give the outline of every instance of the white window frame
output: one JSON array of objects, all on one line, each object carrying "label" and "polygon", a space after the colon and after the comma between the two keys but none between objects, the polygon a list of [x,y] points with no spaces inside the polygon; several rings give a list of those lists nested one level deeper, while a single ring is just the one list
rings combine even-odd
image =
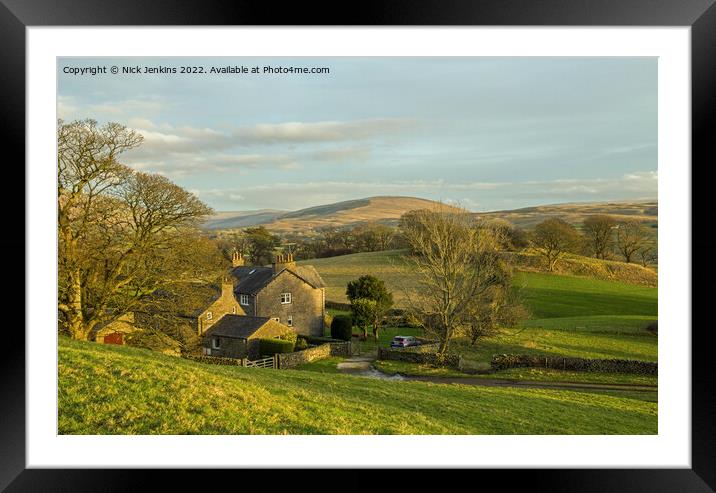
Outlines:
[{"label": "white window frame", "polygon": [[284,292],[286,293],[281,293],[281,299],[280,297],[281,303],[282,304],[290,304],[292,301],[292,297],[290,292]]},{"label": "white window frame", "polygon": [[245,294],[240,294],[240,304],[245,306],[249,305],[249,295]]},{"label": "white window frame", "polygon": [[206,312],[206,319],[208,320],[212,320],[213,316],[213,315],[211,311],[207,311],[209,312]]},{"label": "white window frame", "polygon": [[287,320],[287,326],[291,327],[293,326],[292,321],[292,315],[288,315]]},{"label": "white window frame", "polygon": [[212,340],[212,349],[220,349],[220,342],[221,342],[219,337],[213,337]]}]

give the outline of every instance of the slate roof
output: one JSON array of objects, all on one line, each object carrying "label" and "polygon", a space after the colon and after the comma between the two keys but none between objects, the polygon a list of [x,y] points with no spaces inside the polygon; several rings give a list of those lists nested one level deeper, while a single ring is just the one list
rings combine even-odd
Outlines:
[{"label": "slate roof", "polygon": [[[239,281],[236,285],[234,290],[236,293],[249,294],[255,294],[271,282],[275,277],[272,267],[241,266],[232,269],[232,275],[238,277]],[[301,266],[292,266],[285,269],[293,273],[310,285],[315,288],[321,288],[326,287],[324,282],[314,267],[309,265],[303,265]]]},{"label": "slate roof", "polygon": [[247,339],[257,331],[271,319],[267,317],[258,317],[238,315],[231,314],[227,314],[209,328],[206,333],[207,336],[218,336],[234,338]]},{"label": "slate roof", "polygon": [[239,282],[235,286],[234,290],[236,293],[255,294],[268,284],[274,278],[273,267],[242,266],[232,270],[232,275],[238,278]]}]

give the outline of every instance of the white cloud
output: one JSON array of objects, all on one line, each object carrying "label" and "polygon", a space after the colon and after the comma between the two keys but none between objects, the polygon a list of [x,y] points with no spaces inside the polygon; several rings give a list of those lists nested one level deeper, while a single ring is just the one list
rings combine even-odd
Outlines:
[{"label": "white cloud", "polygon": [[253,126],[240,128],[234,131],[233,135],[240,139],[243,145],[260,144],[322,142],[355,141],[395,134],[416,125],[416,121],[406,118],[378,118],[370,119],[347,121],[297,122],[291,122],[272,124],[258,124]]}]

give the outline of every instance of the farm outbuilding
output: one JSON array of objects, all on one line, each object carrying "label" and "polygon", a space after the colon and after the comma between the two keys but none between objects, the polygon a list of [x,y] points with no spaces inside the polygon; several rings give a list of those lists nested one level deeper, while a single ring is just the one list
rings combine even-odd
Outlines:
[{"label": "farm outbuilding", "polygon": [[294,332],[293,329],[271,318],[235,315],[229,314],[224,316],[205,332],[202,343],[204,355],[221,357],[258,359],[260,356],[259,338],[272,338]]},{"label": "farm outbuilding", "polygon": [[98,343],[109,344],[122,345],[126,344],[126,339],[127,335],[137,330],[134,324],[135,323],[134,314],[130,312],[119,317],[115,320],[106,324],[97,327],[91,335],[91,339]]}]

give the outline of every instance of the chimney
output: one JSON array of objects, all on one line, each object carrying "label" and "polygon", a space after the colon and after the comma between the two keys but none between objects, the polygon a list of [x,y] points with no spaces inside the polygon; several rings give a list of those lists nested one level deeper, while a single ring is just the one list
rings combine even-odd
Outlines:
[{"label": "chimney", "polygon": [[286,254],[276,254],[275,260],[272,264],[275,275],[285,268],[295,267],[295,262],[292,253]]},{"label": "chimney", "polygon": [[234,287],[233,283],[230,277],[226,276],[222,278],[221,285],[221,296],[224,297],[228,296],[233,298],[233,293]]},{"label": "chimney", "polygon": [[245,262],[241,253],[240,253],[236,250],[234,250],[232,254],[232,267],[237,267],[242,266],[246,263]]}]

